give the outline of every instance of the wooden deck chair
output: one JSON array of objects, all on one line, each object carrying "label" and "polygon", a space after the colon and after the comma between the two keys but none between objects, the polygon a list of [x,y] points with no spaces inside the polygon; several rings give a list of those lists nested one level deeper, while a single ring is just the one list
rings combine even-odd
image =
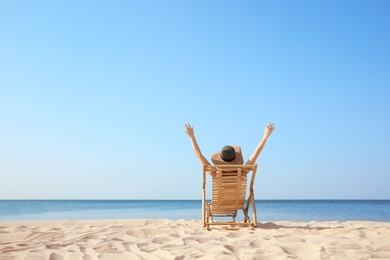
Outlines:
[{"label": "wooden deck chair", "polygon": [[[203,165],[203,183],[202,206],[202,218],[203,226],[210,230],[211,226],[216,225],[225,229],[239,229],[244,226],[248,226],[253,230],[257,222],[256,210],[253,186],[256,175],[257,165]],[[206,177],[208,171],[212,176],[212,199],[210,203],[206,203]],[[243,222],[236,222],[237,211],[242,210],[244,217]],[[246,200],[247,184],[247,177],[250,173],[252,172],[248,198]],[[231,217],[233,221],[215,221],[215,217]],[[251,221],[248,214],[250,204],[252,206],[253,220]]]}]

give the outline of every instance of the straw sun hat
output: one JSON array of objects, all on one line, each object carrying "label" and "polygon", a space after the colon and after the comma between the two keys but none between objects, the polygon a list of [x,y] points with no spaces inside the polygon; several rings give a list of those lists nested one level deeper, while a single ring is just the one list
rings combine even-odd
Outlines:
[{"label": "straw sun hat", "polygon": [[214,164],[217,165],[226,164],[239,165],[243,165],[243,159],[241,151],[241,148],[238,146],[224,146],[221,150],[211,155],[211,159]]}]

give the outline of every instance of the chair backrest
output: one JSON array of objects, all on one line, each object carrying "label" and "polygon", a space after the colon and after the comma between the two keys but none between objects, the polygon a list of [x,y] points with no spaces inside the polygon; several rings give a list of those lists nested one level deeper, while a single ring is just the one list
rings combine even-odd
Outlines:
[{"label": "chair backrest", "polygon": [[246,197],[247,185],[247,176],[249,171],[253,170],[256,167],[252,165],[219,165],[215,166],[205,166],[205,170],[212,174],[212,212],[217,215],[220,214],[235,214],[239,210],[244,209]]}]

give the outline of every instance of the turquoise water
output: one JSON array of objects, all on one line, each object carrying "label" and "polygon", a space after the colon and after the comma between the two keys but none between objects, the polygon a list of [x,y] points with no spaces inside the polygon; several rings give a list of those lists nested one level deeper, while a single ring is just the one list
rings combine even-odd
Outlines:
[{"label": "turquoise water", "polygon": [[[189,220],[201,218],[201,200],[0,200],[0,221],[23,221],[46,220],[89,220],[112,219],[187,219]],[[301,221],[335,221],[360,220],[390,222],[390,200],[258,200],[256,202],[258,221],[276,221],[280,220]]]}]

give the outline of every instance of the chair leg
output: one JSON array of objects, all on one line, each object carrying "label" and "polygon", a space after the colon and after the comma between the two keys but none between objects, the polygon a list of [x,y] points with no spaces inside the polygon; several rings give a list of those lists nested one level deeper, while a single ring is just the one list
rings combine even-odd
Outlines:
[{"label": "chair leg", "polygon": [[250,228],[253,232],[255,230],[255,226],[254,223],[252,223],[250,224]]},{"label": "chair leg", "polygon": [[244,222],[247,222],[245,223],[250,222],[250,218],[249,218],[247,210],[245,210],[243,209],[244,218]]},{"label": "chair leg", "polygon": [[206,228],[209,232],[211,230],[210,227],[210,219],[212,223],[213,221],[213,219],[211,215],[211,203],[207,203],[206,212]]},{"label": "chair leg", "polygon": [[206,217],[209,223],[210,220],[210,218],[212,223],[213,221],[213,219],[211,213],[211,203],[208,203],[207,206],[207,213]]},{"label": "chair leg", "polygon": [[235,212],[232,216],[233,223],[234,222],[236,222],[237,212],[236,210]]},{"label": "chair leg", "polygon": [[255,228],[257,225],[257,217],[256,208],[254,196],[253,194],[252,199],[252,207],[253,217],[253,221]]},{"label": "chair leg", "polygon": [[206,206],[205,204],[203,209],[202,216],[203,227],[206,227],[207,221],[207,217],[208,211]]}]

